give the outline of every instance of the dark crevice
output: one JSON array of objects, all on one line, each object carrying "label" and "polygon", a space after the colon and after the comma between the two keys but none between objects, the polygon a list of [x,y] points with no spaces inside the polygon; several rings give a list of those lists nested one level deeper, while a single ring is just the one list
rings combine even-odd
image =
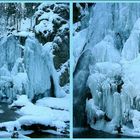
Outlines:
[{"label": "dark crevice", "polygon": [[120,84],[117,85],[117,92],[120,93],[121,93],[122,87],[124,83],[125,82],[121,81]]},{"label": "dark crevice", "polygon": [[55,97],[55,88],[54,81],[51,75],[50,78],[51,86],[50,95],[51,97]]},{"label": "dark crevice", "polygon": [[111,120],[107,115],[106,113],[104,116],[104,120],[106,120],[108,122],[112,121]]},{"label": "dark crevice", "polygon": [[34,124],[30,125],[23,125],[20,127],[24,130],[32,130],[36,132],[43,130],[51,130],[49,129],[54,130],[56,131],[58,129],[54,126],[48,126],[50,125],[46,126],[41,124]]}]

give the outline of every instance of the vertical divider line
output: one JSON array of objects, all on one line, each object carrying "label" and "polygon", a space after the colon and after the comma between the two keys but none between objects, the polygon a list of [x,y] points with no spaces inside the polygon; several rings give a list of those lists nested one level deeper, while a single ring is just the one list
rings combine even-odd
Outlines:
[{"label": "vertical divider line", "polygon": [[73,136],[73,60],[74,62],[73,57],[73,40],[72,42],[73,38],[73,3],[74,2],[70,1],[70,88],[71,100],[70,107],[71,107],[70,111],[71,109],[70,114],[70,137],[72,140]]}]

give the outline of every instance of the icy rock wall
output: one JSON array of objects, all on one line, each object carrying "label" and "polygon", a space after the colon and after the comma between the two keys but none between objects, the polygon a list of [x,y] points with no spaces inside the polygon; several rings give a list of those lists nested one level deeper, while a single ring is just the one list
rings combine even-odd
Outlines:
[{"label": "icy rock wall", "polygon": [[[92,96],[93,103],[95,107],[96,105],[99,109],[101,111],[105,114],[108,119],[114,119],[114,122],[115,120],[118,126],[119,126],[120,121],[117,120],[122,118],[120,116],[122,112],[121,110],[122,106],[121,105],[121,91],[123,83],[122,84],[121,73],[121,67],[120,65],[116,63],[106,62],[99,62],[101,63],[97,63],[91,68],[91,72],[89,78],[88,76],[87,84],[90,89]],[[96,110],[92,117],[93,119],[90,123],[94,123],[94,119],[99,120],[104,118],[105,116],[100,117],[100,115],[96,115]],[[87,107],[87,112],[89,111]],[[110,67],[110,69],[107,68]],[[94,108],[93,112],[95,110]]]},{"label": "icy rock wall", "polygon": [[[30,98],[33,98],[34,94],[38,94],[43,93],[41,94],[46,94],[46,96],[54,96],[59,97],[64,96],[64,92],[62,92],[60,87],[59,84],[58,76],[53,64],[53,61],[51,57],[50,53],[46,47],[46,50],[42,48],[42,47],[37,40],[30,38],[29,37],[26,41],[25,48],[25,53],[24,57],[25,65],[27,72],[27,73],[29,80],[29,89],[28,94]],[[54,84],[54,95],[51,95],[51,85]],[[50,78],[51,80],[52,78],[52,84],[51,82]]]},{"label": "icy rock wall", "polygon": [[89,24],[89,31],[88,35],[89,35],[88,39],[89,43],[88,43],[87,47],[92,47],[103,39],[109,32],[113,32],[115,40],[116,48],[121,49],[123,46],[123,44],[129,36],[134,24],[136,21],[140,16],[140,11],[139,7],[140,5],[136,3],[131,3],[127,4],[123,3],[99,3],[101,4],[96,4],[94,8],[93,9],[93,15],[90,19]]},{"label": "icy rock wall", "polygon": [[0,55],[1,59],[0,57],[0,67],[1,67],[5,64],[7,64],[9,70],[11,70],[14,65],[15,62],[17,58],[19,58],[21,54],[21,50],[19,46],[18,42],[15,36],[9,36],[11,37],[6,38],[8,37],[2,37],[0,40],[0,44],[1,48]]},{"label": "icy rock wall", "polygon": [[[80,53],[76,65],[74,73],[74,84],[78,85],[78,78],[79,73],[83,73],[81,77],[87,76],[84,80],[80,82],[80,85],[84,84],[85,86],[78,89],[78,88],[74,86],[74,96],[75,94],[74,103],[74,108],[81,108],[81,104],[83,105],[82,108],[86,108],[87,121],[93,128],[111,132],[116,130],[119,132],[124,130],[125,131],[123,126],[128,127],[129,130],[133,128],[133,132],[139,132],[139,127],[136,122],[139,122],[139,96],[140,82],[138,77],[140,73],[139,72],[139,62],[140,44],[139,40],[140,35],[139,28],[140,22],[139,17],[140,19],[139,9],[140,5],[132,3],[128,4],[115,3],[111,4],[112,3],[100,4],[96,4],[93,8],[93,16],[90,17],[89,25],[87,29],[87,37],[84,48]],[[86,112],[79,112],[79,115],[75,115],[75,126],[84,126],[83,122],[77,119],[81,115]],[[81,58],[88,49],[91,54],[82,60]],[[88,93],[82,89],[89,88]],[[86,61],[91,57],[92,62]],[[83,67],[86,66],[86,69],[82,72]],[[88,96],[89,92],[91,94],[90,99]],[[80,68],[78,64],[82,64]],[[81,101],[77,102],[79,98]],[[85,121],[86,117],[82,119]],[[80,39],[82,40],[82,36]]]},{"label": "icy rock wall", "polygon": [[54,67],[52,58],[49,51],[45,51],[38,41],[33,37],[29,37],[26,39],[25,46],[20,45],[20,43],[17,37],[13,35],[11,35],[7,37],[1,38],[0,45],[1,50],[0,61],[0,99],[3,100],[13,100],[15,99],[17,95],[26,94],[27,94],[30,99],[32,100],[36,100],[40,95],[42,97],[47,96],[63,97],[65,94],[62,90],[59,85],[58,75]]},{"label": "icy rock wall", "polygon": [[[90,50],[86,50],[80,57],[78,62],[77,63],[76,68],[78,69],[75,69],[74,74],[74,78],[73,82],[74,86],[73,85],[74,89],[73,87],[74,97],[73,107],[74,115],[74,125],[75,127],[82,126],[86,124],[86,121],[85,116],[86,118],[85,112],[86,98],[91,95],[86,94],[88,93],[88,89],[86,83],[87,79],[89,75],[89,67],[88,69],[89,64],[91,64],[95,62],[92,59],[91,51]],[[79,116],[80,114],[80,118]]]},{"label": "icy rock wall", "polygon": [[49,94],[50,86],[51,88],[50,77],[50,73],[48,68],[44,62],[44,65],[42,59],[41,55],[42,47],[36,40],[28,38],[26,41],[25,48],[25,53],[24,57],[25,65],[27,72],[27,73],[29,80],[29,87],[28,96],[33,99],[34,93],[42,93],[46,92],[46,95]]},{"label": "icy rock wall", "polygon": [[134,25],[134,26],[131,32],[129,37],[124,44],[124,46],[122,52],[122,56],[124,60],[132,60],[136,58],[138,56],[140,48],[140,18],[138,18],[135,24]]},{"label": "icy rock wall", "polygon": [[23,94],[25,91],[26,86],[27,82],[27,75],[23,72],[25,71],[23,63],[22,64],[23,59],[21,58],[22,48],[21,48],[17,38],[17,37],[12,35],[8,37],[2,37],[0,43],[1,54],[0,57],[0,72],[1,70],[0,77],[0,96],[2,100],[5,99],[3,100],[11,99],[15,99],[17,93],[18,94]]}]

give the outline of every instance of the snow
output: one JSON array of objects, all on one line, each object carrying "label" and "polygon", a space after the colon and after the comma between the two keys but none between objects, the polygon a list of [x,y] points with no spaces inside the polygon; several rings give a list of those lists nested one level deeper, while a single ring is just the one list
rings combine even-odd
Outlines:
[{"label": "snow", "polygon": [[25,31],[22,31],[14,33],[14,35],[22,37],[33,36],[34,36],[34,33],[33,32]]},{"label": "snow", "polygon": [[18,121],[13,121],[15,122],[12,121],[8,121],[10,122],[6,122],[0,123],[0,127],[6,127],[6,129],[9,133],[10,132],[14,131],[14,127],[17,127],[15,128],[20,129],[20,125]]},{"label": "snow", "polygon": [[[56,106],[55,107],[53,103],[61,103],[59,102],[65,103],[66,98],[68,103],[70,97],[60,98],[61,99],[55,98],[51,100],[49,99],[41,99],[35,104],[31,103],[27,97],[26,95],[20,95],[17,100],[13,102],[11,106],[9,107],[20,106],[21,106],[21,109],[18,109],[16,112],[22,116],[15,121],[0,123],[0,127],[5,126],[8,132],[10,132],[14,130],[14,126],[15,128],[16,126],[17,130],[21,130],[21,126],[23,125],[27,125],[28,126],[34,124],[39,124],[47,126],[56,127],[58,132],[60,132],[64,130],[67,126],[65,122],[70,121],[70,114],[68,110],[66,106],[64,108],[64,104],[56,104]],[[46,101],[50,101],[51,104],[48,106],[47,107]],[[63,108],[64,109],[66,108],[67,110],[58,110],[61,109]],[[61,108],[60,107],[61,105]]]},{"label": "snow", "polygon": [[50,107],[55,108],[53,109],[64,110],[69,111],[69,101],[70,95],[66,95],[66,97],[62,98],[62,99],[50,97],[46,97],[37,101],[36,104],[36,105]]},{"label": "snow", "polygon": [[45,132],[50,133],[54,135],[62,135],[60,136],[65,135],[61,133],[53,130],[44,130],[41,132],[43,132],[47,133]]},{"label": "snow", "polygon": [[68,20],[68,23],[64,24],[60,27],[60,29],[62,32],[66,29],[69,29],[69,25],[70,27],[69,23],[70,24]]},{"label": "snow", "polygon": [[31,27],[31,20],[33,19],[25,18],[27,19],[22,19],[21,21],[21,25],[20,30],[23,31],[29,31],[29,30]]},{"label": "snow", "polygon": [[[40,32],[45,34],[45,36],[48,36],[48,34],[53,32],[53,24],[52,23],[45,20],[41,20],[43,21],[39,21],[41,22],[37,25],[35,27],[36,32],[39,33]],[[46,31],[46,33],[43,32]]]},{"label": "snow", "polygon": [[[0,134],[0,138],[11,138],[11,133],[3,131],[1,131]],[[18,138],[24,138],[29,139],[29,138],[21,134],[19,134]]]},{"label": "snow", "polygon": [[29,100],[26,95],[19,95],[18,98],[18,100],[14,101],[10,106],[10,107],[17,106],[24,106],[30,104],[31,105],[32,104]]},{"label": "snow", "polygon": [[37,33],[43,33],[46,37],[51,34],[54,30],[54,26],[53,28],[54,24],[53,25],[54,20],[55,20],[61,17],[58,16],[58,14],[54,13],[52,9],[51,8],[49,12],[43,12],[39,10],[43,10],[43,8],[50,5],[54,5],[56,3],[45,3],[45,2],[41,4],[38,8],[39,12],[37,11],[35,14],[37,17],[38,13],[42,14],[41,15],[38,19],[40,21],[38,25],[35,26],[35,29]]},{"label": "snow", "polygon": [[69,60],[67,61],[61,65],[60,69],[58,71],[59,76],[61,76],[61,74],[65,72],[65,71],[68,67],[70,62],[69,61],[71,60]]},{"label": "snow", "polygon": [[[25,95],[23,95],[18,99],[20,100],[15,101],[15,103],[11,106],[22,106],[20,105],[24,106],[19,110],[17,112],[21,115],[28,115],[41,117],[41,116],[46,118],[46,120],[51,118],[53,120],[68,121],[69,119],[69,112],[64,110],[65,111],[59,110],[53,110],[56,109],[60,108],[59,107],[59,104],[57,104],[56,108],[55,108],[54,103],[55,102],[59,102],[57,103],[64,102],[65,99],[61,98],[59,99],[55,98],[52,100],[50,100],[50,104],[51,103],[48,107],[46,103],[43,99],[39,99],[42,100],[39,104],[39,102],[35,105],[30,102],[29,101]],[[23,98],[23,103],[21,99]],[[54,108],[55,109],[51,109],[52,108],[54,107]],[[49,100],[50,99],[46,100],[49,101]],[[60,105],[61,107],[62,105],[62,104]],[[26,105],[25,103],[26,101]],[[40,103],[42,102],[42,104]],[[48,115],[49,113],[49,117]]]},{"label": "snow", "polygon": [[46,126],[50,126],[54,127],[54,126],[58,129],[64,129],[66,126],[64,122],[62,121],[57,120],[55,121],[51,121],[53,120],[49,117],[43,116],[45,117],[41,116],[43,117],[37,116],[31,116],[25,115],[27,116],[24,116],[19,119],[18,120],[21,126],[22,125],[26,125],[29,126],[27,125],[37,124],[41,124]]},{"label": "snow", "polygon": [[52,22],[54,20],[59,17],[57,14],[55,14],[51,11],[47,13],[43,13],[39,18],[39,20],[45,20],[46,19]]},{"label": "snow", "polygon": [[1,130],[0,135],[0,137],[3,138],[10,138],[11,136],[11,134],[7,132],[4,131],[3,133]]}]

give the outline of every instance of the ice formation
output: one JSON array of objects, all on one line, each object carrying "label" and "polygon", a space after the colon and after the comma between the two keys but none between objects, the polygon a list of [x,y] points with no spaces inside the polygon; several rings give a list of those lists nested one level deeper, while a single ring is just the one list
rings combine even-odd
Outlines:
[{"label": "ice formation", "polygon": [[[2,105],[3,101],[6,105],[11,104],[5,112],[1,109],[0,108],[0,113],[3,117],[8,109],[15,115],[16,118],[12,119],[7,117],[8,122],[3,122],[6,121],[2,119],[0,125],[1,132],[0,133],[0,137],[11,137],[13,138],[24,137],[24,133],[28,133],[29,130],[31,130],[30,134],[37,131],[41,132],[50,133],[54,133],[58,135],[66,135],[63,137],[69,137],[69,132],[70,112],[69,103],[70,99],[69,92],[69,24],[69,4],[67,3],[64,4],[60,3],[51,3],[45,2],[43,3],[26,3],[20,4],[12,3],[8,4],[4,3],[0,5],[1,7],[5,7],[5,4],[9,9],[7,10],[14,10],[15,14],[22,14],[18,16],[20,17],[14,16],[14,19],[12,17],[14,14],[5,15],[5,11],[1,11],[4,13],[4,19],[9,18],[11,19],[9,24],[5,31],[4,35],[0,33],[0,79],[0,101]],[[16,5],[20,6],[16,10],[11,6],[16,6]],[[17,10],[22,6],[21,13]],[[12,20],[15,20],[13,23]]]},{"label": "ice formation", "polygon": [[[91,16],[89,21],[89,25],[87,29],[87,37],[85,41],[86,46],[84,48],[80,53],[74,73],[74,84],[77,84],[79,79],[77,77],[86,77],[81,82],[79,89],[74,86],[74,106],[78,108],[83,104],[83,109],[81,115],[82,117],[85,110],[86,110],[87,119],[87,123],[94,129],[106,131],[112,133],[117,133],[125,135],[140,136],[140,124],[139,120],[140,114],[140,82],[139,78],[140,60],[140,44],[139,40],[140,34],[139,30],[140,24],[140,16],[139,11],[140,5],[137,3],[130,3],[126,4],[118,3],[97,3],[92,8],[93,15]],[[80,123],[83,124],[82,122],[78,122],[77,115],[74,116],[76,128]],[[86,60],[80,58],[85,55],[85,51],[90,51],[90,55],[85,57]],[[82,84],[85,84],[84,88],[89,90],[83,90]],[[82,38],[79,34],[79,40],[82,40]],[[78,38],[75,34],[74,38]],[[86,69],[82,68],[86,65]],[[78,100],[79,97],[82,103]],[[81,33],[83,32],[81,31],[76,34]],[[83,47],[82,45],[77,48]],[[76,60],[76,55],[74,55],[74,56]],[[85,39],[83,36],[83,40]],[[87,60],[91,59],[91,61]]]},{"label": "ice formation", "polygon": [[[20,46],[19,42],[14,35],[12,35],[6,38],[2,38],[1,43],[1,56],[0,60],[4,60],[0,62],[1,64],[1,93],[3,96],[1,94],[1,99],[4,96],[8,98],[11,96],[15,97],[16,94],[27,94],[31,101],[34,97],[34,95],[43,94],[45,95],[43,96],[51,96],[51,94],[54,94],[55,97],[62,97],[64,96],[64,92],[60,88],[56,70],[55,69],[53,65],[53,61],[49,52],[44,50],[43,46],[41,46],[39,42],[33,37],[27,37],[24,49],[20,48]],[[54,93],[52,93],[51,92],[51,85],[54,84]],[[52,84],[51,81],[51,77],[52,79]],[[6,86],[7,88],[4,87]],[[6,90],[8,91],[3,91]]]}]

